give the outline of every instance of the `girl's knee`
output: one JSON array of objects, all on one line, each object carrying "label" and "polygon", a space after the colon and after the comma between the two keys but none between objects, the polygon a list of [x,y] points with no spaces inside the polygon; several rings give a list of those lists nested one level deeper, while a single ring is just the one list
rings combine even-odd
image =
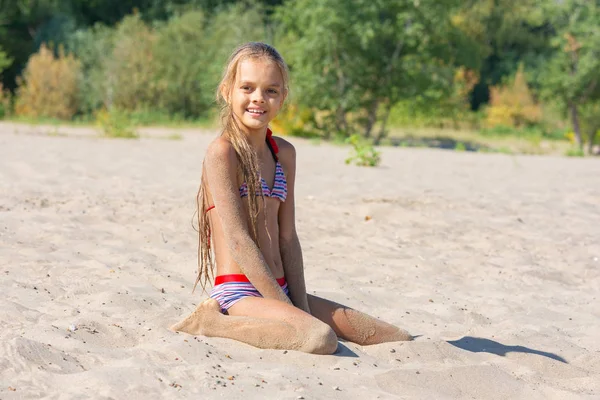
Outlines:
[{"label": "girl's knee", "polygon": [[330,355],[336,352],[338,344],[337,336],[331,327],[325,323],[319,322],[308,331],[304,342],[303,351],[314,354]]}]

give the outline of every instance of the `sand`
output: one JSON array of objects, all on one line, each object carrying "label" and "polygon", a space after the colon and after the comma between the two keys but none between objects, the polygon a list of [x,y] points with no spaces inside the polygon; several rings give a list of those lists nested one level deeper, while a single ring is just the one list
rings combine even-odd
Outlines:
[{"label": "sand", "polygon": [[45,398],[59,399],[216,398],[241,399],[600,399],[600,159],[496,155],[422,149],[382,148],[382,165],[375,169],[344,165],[349,148],[292,139],[298,153],[297,194],[297,226],[304,253],[308,291],[360,309],[419,335],[415,341],[363,347],[343,342],[334,356],[318,356],[291,351],[260,350],[229,340],[172,333],[166,328],[189,313],[207,295],[191,291],[195,277],[197,236],[191,225],[202,157],[215,132],[178,131],[182,140],[164,139],[175,130],[145,130],[142,140],[113,140],[96,137],[94,129],[33,126],[3,123],[0,132],[0,399]]}]

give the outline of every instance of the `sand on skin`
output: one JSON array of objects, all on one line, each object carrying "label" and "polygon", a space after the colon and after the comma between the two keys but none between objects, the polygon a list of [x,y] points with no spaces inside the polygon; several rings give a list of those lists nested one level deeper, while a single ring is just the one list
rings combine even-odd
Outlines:
[{"label": "sand on skin", "polygon": [[316,356],[290,351],[259,350],[233,341],[171,333],[167,327],[189,313],[205,295],[191,293],[195,275],[197,239],[191,223],[203,152],[215,133],[181,132],[183,140],[162,140],[173,131],[147,130],[149,137],[136,141],[99,139],[90,128],[61,129],[2,124],[0,128],[0,283],[0,398],[199,398],[263,399],[267,396],[286,399],[463,398],[591,399],[600,397],[600,185],[600,160],[479,154],[417,149],[384,148],[382,166],[372,169],[344,165],[348,148],[292,140],[298,151],[297,196],[297,225],[303,249],[309,292],[358,308],[422,335],[413,342],[362,347],[343,342],[335,356]]}]

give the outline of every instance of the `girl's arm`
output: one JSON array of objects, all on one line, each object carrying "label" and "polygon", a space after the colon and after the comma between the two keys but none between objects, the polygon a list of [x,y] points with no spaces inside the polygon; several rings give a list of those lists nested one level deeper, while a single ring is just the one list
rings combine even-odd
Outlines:
[{"label": "girl's arm", "polygon": [[304,275],[303,261],[301,248],[295,226],[295,214],[294,191],[296,160],[296,156],[294,146],[280,138],[278,141],[280,160],[286,174],[287,186],[288,191],[286,200],[280,205],[278,217],[279,223],[279,233],[280,251],[285,275],[293,305],[309,313],[310,313],[307,297]]},{"label": "girl's arm", "polygon": [[209,146],[206,157],[205,165],[208,182],[214,202],[215,208],[221,223],[227,244],[235,261],[258,291],[266,298],[271,298],[290,303],[290,301],[277,282],[258,247],[251,237],[245,215],[237,184],[238,159],[231,144],[225,138],[218,138]]}]

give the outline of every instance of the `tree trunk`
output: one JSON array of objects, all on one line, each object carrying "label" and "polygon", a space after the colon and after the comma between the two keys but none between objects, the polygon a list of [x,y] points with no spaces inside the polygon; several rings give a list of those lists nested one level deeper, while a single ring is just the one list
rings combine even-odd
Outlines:
[{"label": "tree trunk", "polygon": [[381,122],[381,125],[379,133],[377,137],[374,142],[374,145],[379,145],[381,141],[387,134],[387,129],[386,131],[387,123],[392,108],[392,104],[393,103],[389,102],[386,106],[385,113],[383,118]]},{"label": "tree trunk", "polygon": [[574,131],[576,138],[578,147],[583,150],[583,143],[581,131],[579,123],[578,113],[577,106],[575,103],[570,103],[569,107]]},{"label": "tree trunk", "polygon": [[367,122],[365,130],[365,138],[369,138],[371,134],[373,128],[377,119],[377,113],[379,106],[379,100],[375,99],[372,104],[369,110]]},{"label": "tree trunk", "polygon": [[594,148],[594,144],[597,132],[597,130],[595,129],[591,129],[589,135],[588,150],[588,154],[590,155],[594,155],[593,152]]},{"label": "tree trunk", "polygon": [[342,132],[346,133],[348,130],[348,124],[346,118],[346,110],[340,105],[339,105],[336,111],[336,128],[338,132]]}]

